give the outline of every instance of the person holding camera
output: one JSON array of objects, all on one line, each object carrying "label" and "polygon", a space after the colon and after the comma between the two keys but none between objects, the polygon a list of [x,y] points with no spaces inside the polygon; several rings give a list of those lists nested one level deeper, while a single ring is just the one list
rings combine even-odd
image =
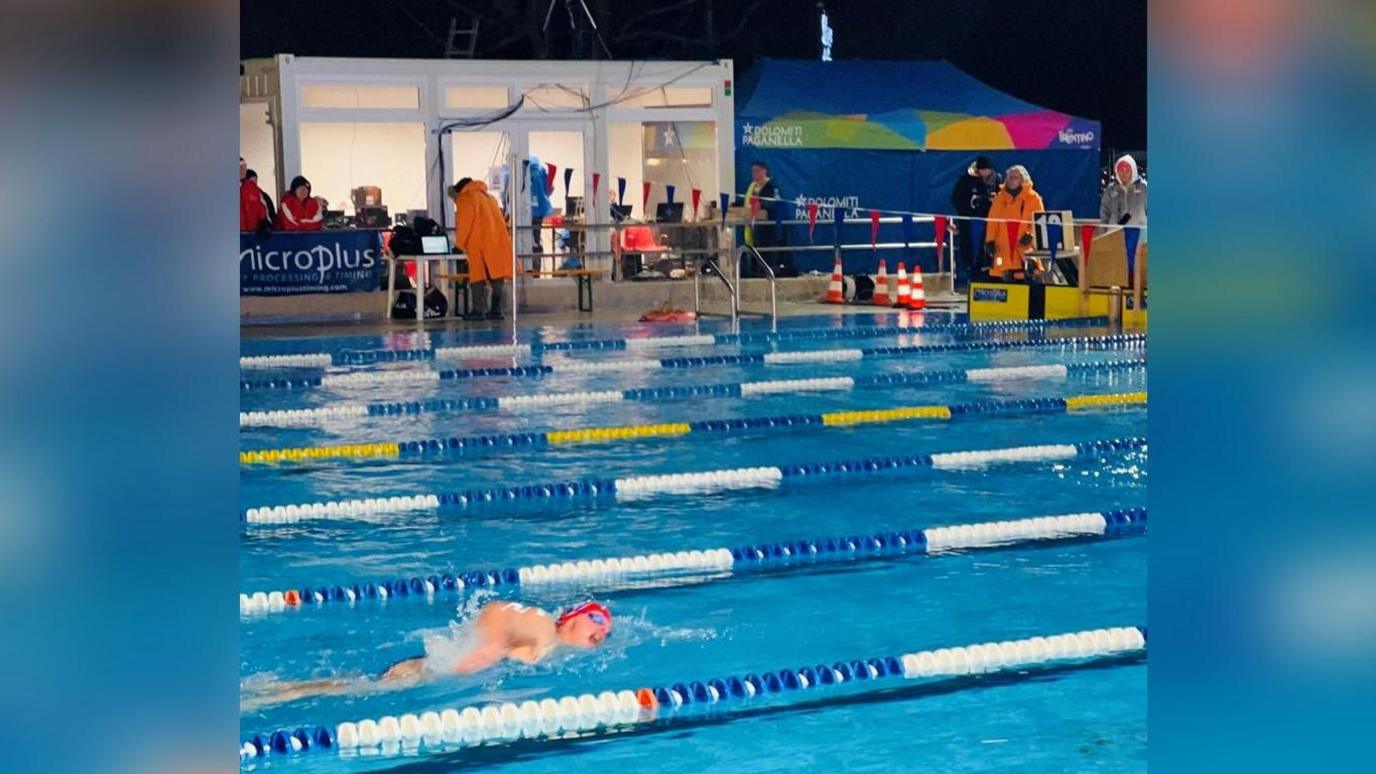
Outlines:
[{"label": "person holding camera", "polygon": [[[965,218],[983,218],[988,215],[993,198],[997,194],[1001,179],[988,155],[979,155],[957,181],[952,191],[950,200],[956,214]],[[957,255],[955,284],[961,287],[982,273],[981,259],[984,251],[975,249],[974,231],[975,221],[958,219],[953,225]]]},{"label": "person holding camera", "polygon": [[1114,168],[1114,180],[1106,186],[1101,196],[1100,219],[1105,226],[1123,225],[1145,226],[1147,219],[1147,183],[1140,175],[1136,161],[1131,155],[1124,154],[1116,162]]},{"label": "person holding camera", "polygon": [[[1033,214],[1046,209],[1041,195],[1034,190],[1030,174],[1024,165],[1014,165],[1007,170],[1004,184],[994,198],[989,211],[986,232],[985,252],[991,257],[990,276],[997,279],[1004,279],[1010,274],[1021,274],[1024,270],[1024,257],[1033,244],[1033,226],[1031,222]],[[1011,221],[1019,224],[1011,242],[1007,223]]]}]

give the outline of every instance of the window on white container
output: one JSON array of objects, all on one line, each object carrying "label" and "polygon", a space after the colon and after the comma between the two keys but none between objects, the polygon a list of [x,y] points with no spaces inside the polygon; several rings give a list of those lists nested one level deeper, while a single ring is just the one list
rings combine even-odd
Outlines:
[{"label": "window on white container", "polygon": [[371,187],[380,188],[380,203],[388,209],[389,217],[401,212],[426,209],[426,186],[425,127],[420,123],[308,122],[300,125],[302,173],[311,183],[313,195],[326,197],[329,210],[342,210],[347,214],[355,214],[353,193],[356,188]]},{"label": "window on white container", "polygon": [[678,107],[710,107],[712,103],[712,89],[708,87],[659,87],[640,86],[628,88],[614,96],[613,100],[618,106],[627,107],[663,108]]},{"label": "window on white container", "polygon": [[496,109],[508,106],[509,100],[507,86],[450,86],[445,88],[445,104],[447,108],[464,110],[473,109]]},{"label": "window on white container", "polygon": [[301,102],[303,107],[315,109],[395,109],[418,110],[420,104],[419,87],[414,85],[309,84],[301,88]]}]

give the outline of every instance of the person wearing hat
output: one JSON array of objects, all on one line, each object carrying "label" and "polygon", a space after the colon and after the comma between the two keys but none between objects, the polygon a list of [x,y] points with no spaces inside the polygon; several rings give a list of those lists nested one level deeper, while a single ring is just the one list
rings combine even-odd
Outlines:
[{"label": "person wearing hat", "polygon": [[303,176],[299,175],[292,179],[289,189],[280,198],[277,228],[283,231],[318,231],[323,229],[324,212],[328,204],[323,197],[313,196],[310,182]]},{"label": "person wearing hat", "polygon": [[[953,189],[950,200],[957,215],[966,218],[986,218],[992,202],[1002,182],[990,156],[980,154],[958,179]],[[964,285],[988,269],[980,265],[985,252],[975,249],[976,245],[982,246],[983,239],[976,240],[973,231],[984,227],[984,221],[957,220],[954,225],[957,254],[955,270],[957,285]]]}]

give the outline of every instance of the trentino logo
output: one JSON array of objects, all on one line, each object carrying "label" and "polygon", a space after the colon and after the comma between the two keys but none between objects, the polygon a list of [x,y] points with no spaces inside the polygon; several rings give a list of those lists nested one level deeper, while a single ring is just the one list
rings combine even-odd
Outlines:
[{"label": "trentino logo", "polygon": [[1084,145],[1092,143],[1095,139],[1095,134],[1092,130],[1076,131],[1073,129],[1067,128],[1059,131],[1059,141],[1061,144],[1074,145]]}]

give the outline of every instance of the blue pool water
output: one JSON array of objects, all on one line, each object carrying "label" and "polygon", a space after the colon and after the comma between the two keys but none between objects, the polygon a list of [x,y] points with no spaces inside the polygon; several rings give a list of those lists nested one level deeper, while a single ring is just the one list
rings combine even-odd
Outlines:
[{"label": "blue pool water", "polygon": [[[765,574],[680,579],[597,594],[614,612],[617,628],[603,649],[390,692],[367,691],[243,709],[242,735],[465,706],[621,690],[943,647],[1146,623],[1146,537],[1123,537],[795,567]],[[613,499],[569,499],[243,528],[241,590],[305,588],[444,573],[1146,506],[1146,451],[1131,451],[1056,462],[1012,463],[971,470],[912,469],[861,476],[833,476],[784,486],[619,502]],[[963,678],[925,687],[897,680],[876,692],[731,712],[619,734],[384,756],[312,751],[251,761],[247,768],[292,771],[454,770],[503,764],[514,771],[568,771],[569,766],[683,770],[1003,770],[1136,771],[1146,769],[1146,664],[1140,656],[1006,679]],[[750,432],[585,445],[507,449],[406,460],[333,460],[242,468],[242,507],[458,491],[470,488],[1084,441],[1146,435],[1145,408]],[[312,427],[242,429],[243,450],[944,404],[1146,390],[1145,369],[1053,378],[535,409],[334,419]],[[457,622],[485,598],[514,596],[502,588],[453,596],[314,606],[243,618],[240,637],[242,691],[250,698],[274,681],[376,675],[394,662],[420,654],[454,652]],[[939,353],[843,362],[470,379],[454,382],[244,392],[242,411],[447,397],[497,396],[1145,358],[1141,346],[1107,351],[1047,348]],[[821,340],[653,351],[570,352],[466,361],[453,367],[941,343],[975,338],[1011,340],[1104,335],[1102,327],[1069,330],[913,332],[865,341]],[[244,355],[496,342],[493,333],[246,340]],[[722,332],[720,323],[689,326],[522,330],[545,341]],[[797,318],[780,324],[785,329],[893,324],[893,315]],[[526,602],[554,609],[587,598],[578,588],[515,593]],[[435,368],[435,363],[388,363],[351,370]],[[287,371],[245,371],[246,378],[264,378]]]}]

